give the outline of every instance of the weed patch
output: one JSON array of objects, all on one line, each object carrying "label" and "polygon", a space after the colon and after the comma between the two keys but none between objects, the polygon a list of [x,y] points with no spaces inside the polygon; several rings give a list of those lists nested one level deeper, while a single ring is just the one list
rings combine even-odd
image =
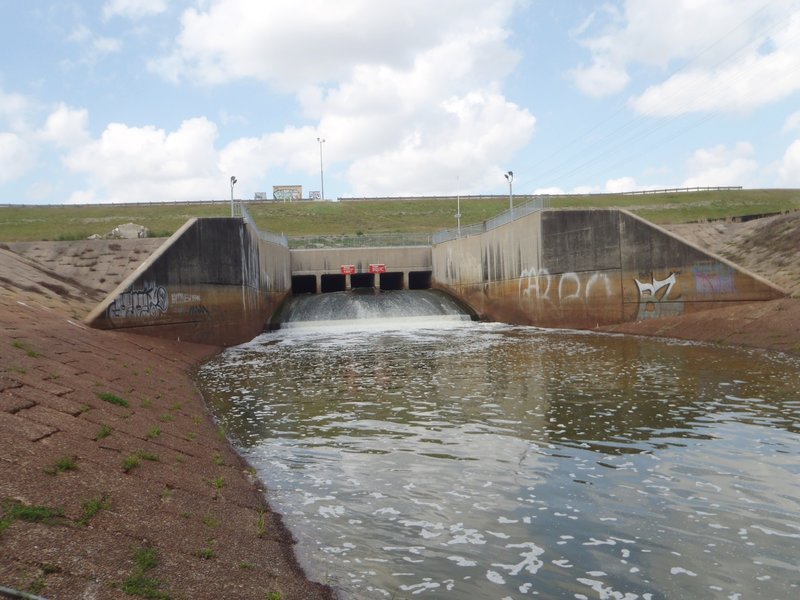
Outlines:
[{"label": "weed patch", "polygon": [[17,339],[12,342],[12,347],[25,351],[27,356],[34,358],[40,357],[41,355],[40,353],[33,349],[21,340]]},{"label": "weed patch", "polygon": [[215,528],[219,527],[220,523],[219,519],[216,518],[210,515],[203,516],[203,522],[207,527],[211,528]]},{"label": "weed patch", "polygon": [[56,461],[53,465],[44,469],[45,473],[52,475],[56,475],[57,473],[69,471],[73,470],[77,470],[77,460],[75,456],[64,456]]},{"label": "weed patch", "polygon": [[151,548],[142,547],[134,550],[134,561],[136,566],[132,574],[122,583],[121,587],[122,591],[130,595],[138,596],[150,600],[170,600],[171,597],[168,592],[162,590],[163,584],[157,580],[147,576],[147,572],[155,568],[158,563],[158,555],[156,550]]},{"label": "weed patch", "polygon": [[128,473],[141,464],[141,460],[153,461],[156,462],[160,460],[158,455],[140,450],[134,454],[132,454],[123,459],[122,467],[124,472]]},{"label": "weed patch", "polygon": [[209,539],[205,547],[198,552],[199,557],[205,560],[210,560],[216,557],[216,552],[215,554],[214,548],[216,544],[216,540],[212,539]]},{"label": "weed patch", "polygon": [[266,534],[266,513],[262,508],[259,512],[257,523],[257,537],[264,538]]},{"label": "weed patch", "polygon": [[134,455],[130,455],[123,459],[122,464],[122,468],[125,473],[128,473],[140,465],[140,460],[138,456]]},{"label": "weed patch", "polygon": [[154,439],[160,436],[161,432],[161,429],[157,427],[153,427],[147,432],[146,437],[149,439]]},{"label": "weed patch", "polygon": [[128,408],[130,402],[111,393],[105,392],[100,392],[96,394],[98,398],[106,402],[123,407]]},{"label": "weed patch", "polygon": [[103,424],[95,437],[95,441],[98,441],[107,437],[111,434],[112,430],[109,426]]},{"label": "weed patch", "polygon": [[53,525],[66,524],[66,520],[64,517],[64,512],[62,508],[54,508],[45,506],[27,505],[17,501],[5,501],[3,504],[3,510],[0,516],[0,534],[16,520],[34,523],[40,523],[48,525]]},{"label": "weed patch", "polygon": [[102,495],[91,499],[83,503],[83,511],[82,515],[77,522],[79,525],[86,526],[92,518],[98,514],[101,510],[110,508],[110,504],[107,494]]}]

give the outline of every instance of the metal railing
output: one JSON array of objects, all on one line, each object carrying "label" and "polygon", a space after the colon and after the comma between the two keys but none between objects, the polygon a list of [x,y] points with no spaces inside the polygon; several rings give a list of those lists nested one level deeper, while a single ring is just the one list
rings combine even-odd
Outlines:
[{"label": "metal railing", "polygon": [[426,233],[389,233],[385,234],[371,234],[352,236],[302,236],[288,238],[289,248],[296,249],[341,248],[395,247],[422,246],[430,246],[432,241],[431,235]]},{"label": "metal railing", "polygon": [[732,191],[743,190],[742,186],[717,186],[713,187],[705,186],[699,187],[671,188],[660,189],[643,190],[624,192],[620,193],[620,195],[640,195],[651,194],[674,193],[708,191]]},{"label": "metal railing", "polygon": [[435,232],[432,237],[432,242],[436,244],[464,237],[481,234],[485,232],[490,231],[515,220],[541,210],[550,206],[550,196],[539,196],[528,202],[515,207],[497,216],[477,224],[464,227],[452,229],[443,230]]},{"label": "metal railing", "polygon": [[235,203],[237,207],[242,219],[254,229],[257,233],[259,238],[265,241],[286,247],[289,246],[288,240],[286,236],[282,234],[277,234],[260,230],[245,206],[240,203]]}]

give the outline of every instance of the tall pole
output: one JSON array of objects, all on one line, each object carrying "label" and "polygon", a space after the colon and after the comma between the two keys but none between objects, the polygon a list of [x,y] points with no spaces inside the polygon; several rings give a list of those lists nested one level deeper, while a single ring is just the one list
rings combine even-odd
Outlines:
[{"label": "tall pole", "polygon": [[460,201],[460,184],[458,176],[457,178],[457,211],[456,215],[457,221],[457,228],[458,236],[460,239],[461,233],[461,222]]},{"label": "tall pole", "polygon": [[513,175],[513,171],[509,171],[503,175],[508,180],[509,188],[509,211],[513,212],[513,193],[512,189]]},{"label": "tall pole", "polygon": [[233,199],[234,187],[237,182],[237,178],[235,176],[231,176],[230,178],[231,198],[230,202],[231,208],[231,217],[235,216],[234,209],[234,201]]},{"label": "tall pole", "polygon": [[319,137],[318,136],[317,140],[319,144],[320,158],[320,169],[321,191],[321,200],[325,201],[324,186],[323,158],[322,144],[327,140]]}]

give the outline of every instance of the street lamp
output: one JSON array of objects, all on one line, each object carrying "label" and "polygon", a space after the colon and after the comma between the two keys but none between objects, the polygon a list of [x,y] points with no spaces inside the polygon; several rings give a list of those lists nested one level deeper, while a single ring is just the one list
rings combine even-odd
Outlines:
[{"label": "street lamp", "polygon": [[233,197],[234,187],[238,180],[235,176],[231,176],[230,178],[231,196],[231,214],[232,218],[235,215],[234,210],[234,204]]},{"label": "street lamp", "polygon": [[513,194],[512,189],[513,175],[513,171],[509,171],[503,175],[507,179],[509,186],[509,210],[513,213]]},{"label": "street lamp", "polygon": [[317,140],[319,144],[320,158],[320,169],[321,191],[321,200],[325,201],[324,186],[323,163],[323,156],[322,145],[326,140],[322,138],[318,137]]},{"label": "street lamp", "polygon": [[457,220],[457,226],[458,238],[462,237],[461,236],[461,222],[460,199],[460,182],[458,177],[457,180],[457,212],[455,216]]}]

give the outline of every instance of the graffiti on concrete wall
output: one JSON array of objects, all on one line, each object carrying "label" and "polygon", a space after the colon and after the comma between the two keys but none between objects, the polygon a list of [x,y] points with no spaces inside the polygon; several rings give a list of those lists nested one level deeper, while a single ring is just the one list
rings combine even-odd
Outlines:
[{"label": "graffiti on concrete wall", "polygon": [[613,293],[610,277],[604,273],[582,273],[568,272],[558,275],[551,275],[546,268],[532,268],[522,270],[519,282],[519,294],[521,298],[533,301],[545,301],[553,303],[558,303],[575,301],[587,303],[594,297],[609,298]]},{"label": "graffiti on concrete wall", "polygon": [[107,310],[107,314],[110,320],[132,318],[155,317],[167,312],[169,302],[166,288],[158,285],[154,282],[144,282],[140,288],[129,287],[113,301]]},{"label": "graffiti on concrete wall", "polygon": [[693,266],[692,271],[695,283],[695,293],[702,295],[713,295],[731,293],[736,291],[734,275],[734,270],[729,266],[722,263],[706,263]]},{"label": "graffiti on concrete wall", "polygon": [[174,313],[181,314],[187,314],[196,317],[206,317],[210,315],[209,309],[203,304],[203,300],[200,295],[180,292],[170,294],[170,301]]},{"label": "graffiti on concrete wall", "polygon": [[684,310],[684,302],[678,299],[679,294],[672,295],[673,289],[678,281],[674,272],[664,279],[657,279],[651,275],[650,283],[644,283],[634,278],[639,294],[639,304],[637,316],[637,320],[644,320],[682,314]]}]

